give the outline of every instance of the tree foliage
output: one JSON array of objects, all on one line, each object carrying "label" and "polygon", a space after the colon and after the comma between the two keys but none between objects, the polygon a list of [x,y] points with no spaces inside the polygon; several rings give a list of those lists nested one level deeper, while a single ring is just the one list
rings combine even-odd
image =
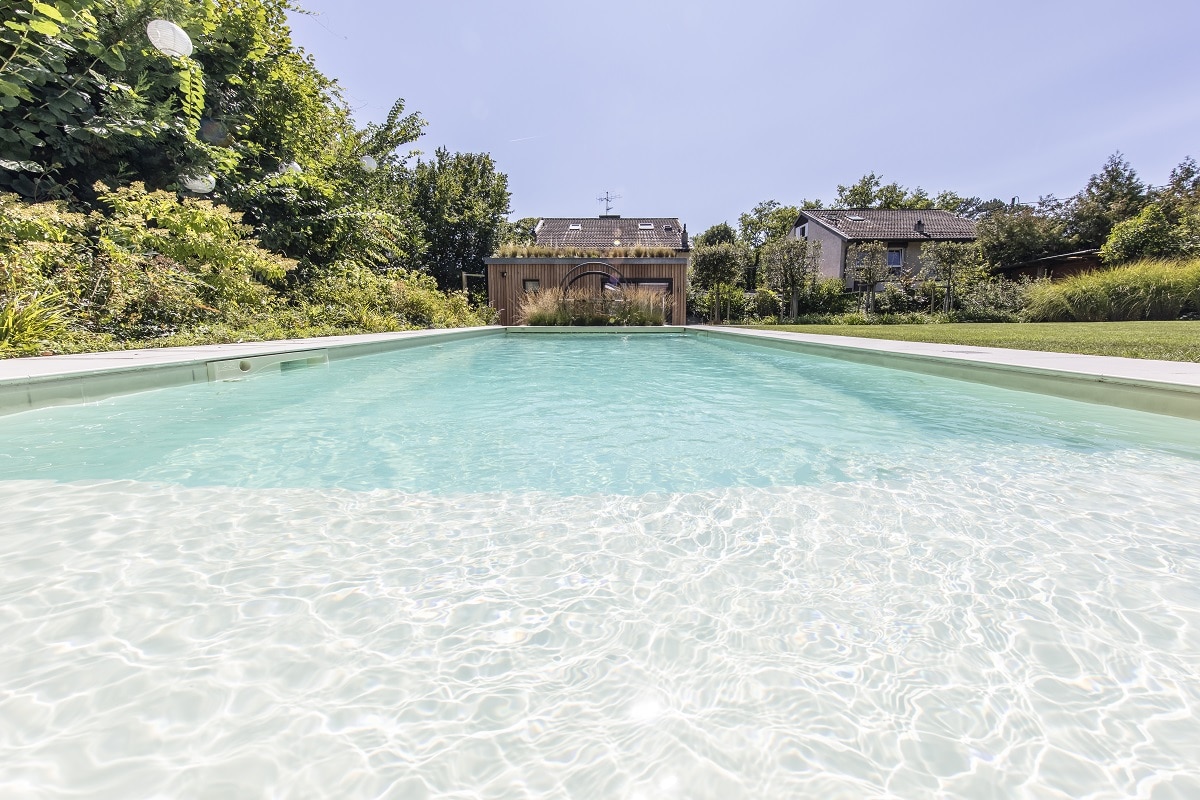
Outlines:
[{"label": "tree foliage", "polygon": [[994,266],[1014,265],[1061,252],[1066,252],[1069,246],[1065,240],[1063,222],[1053,211],[1048,212],[1039,207],[1018,206],[992,212],[977,224],[977,240],[984,259]]},{"label": "tree foliage", "polygon": [[810,294],[815,291],[819,273],[819,263],[821,251],[821,242],[802,239],[774,238],[763,247],[763,259],[766,283],[770,289],[789,300],[791,317],[796,317],[799,312],[801,294]]},{"label": "tree foliage", "polygon": [[433,160],[418,162],[412,177],[412,201],[414,210],[421,221],[428,246],[419,261],[422,269],[434,277],[443,289],[452,288],[460,279],[460,271],[479,272],[483,266],[483,258],[491,254],[498,243],[509,209],[509,196],[506,176],[497,172],[490,155],[451,153],[439,147]]},{"label": "tree foliage", "polygon": [[1192,226],[1186,223],[1173,225],[1158,203],[1150,203],[1134,218],[1121,221],[1114,226],[1099,254],[1105,263],[1118,264],[1144,259],[1162,259],[1184,257],[1200,252],[1200,242],[1195,237]]},{"label": "tree foliage", "polygon": [[738,238],[749,247],[756,252],[770,241],[786,238],[792,229],[801,210],[795,206],[784,205],[773,199],[759,203],[749,212],[738,215]]},{"label": "tree foliage", "polygon": [[735,242],[721,241],[716,243],[704,243],[693,248],[690,261],[691,281],[698,289],[709,290],[721,286],[740,285],[743,277],[746,261],[746,250]]},{"label": "tree foliage", "polygon": [[1108,158],[1100,172],[1092,176],[1083,190],[1072,199],[1067,208],[1065,234],[1077,250],[1101,247],[1116,224],[1136,216],[1147,203],[1146,187],[1119,151]]},{"label": "tree foliage", "polygon": [[[399,280],[415,298],[419,269],[454,287],[458,264],[477,270],[480,256],[490,252],[509,202],[505,179],[487,155],[438,152],[433,161],[409,165],[416,152],[404,150],[422,134],[426,122],[398,101],[383,122],[357,126],[336,85],[291,41],[285,0],[2,0],[4,9],[0,41],[0,187],[25,199],[4,198],[17,221],[0,230],[22,257],[4,264],[21,297],[58,298],[85,330],[142,335],[235,318],[247,308],[315,308],[302,290],[310,281],[357,275],[345,286],[372,287],[391,298]],[[170,19],[185,30],[195,46],[190,56],[168,56],[153,48],[145,31],[149,19]],[[183,190],[185,177],[213,175],[217,188],[202,201]],[[410,314],[400,323],[393,301],[391,315],[370,317],[372,329],[456,315]],[[53,219],[64,224],[64,242],[55,241],[44,222]],[[360,270],[386,269],[384,282],[366,280]],[[358,304],[362,294],[347,290],[338,296]],[[132,322],[119,331],[121,314]]]},{"label": "tree foliage", "polygon": [[979,245],[975,243],[955,242],[926,242],[921,246],[920,259],[922,271],[930,278],[943,282],[945,289],[943,296],[943,311],[948,312],[953,308],[955,296],[982,281],[989,279],[983,263]]},{"label": "tree foliage", "polygon": [[735,244],[738,239],[737,232],[726,222],[721,222],[710,227],[700,234],[693,237],[693,245],[698,247],[707,245],[724,244]]},{"label": "tree foliage", "polygon": [[874,313],[877,288],[879,284],[886,281],[890,276],[887,260],[887,248],[883,241],[863,241],[852,244],[847,248],[846,273],[852,277],[865,298],[865,310],[869,313]]}]

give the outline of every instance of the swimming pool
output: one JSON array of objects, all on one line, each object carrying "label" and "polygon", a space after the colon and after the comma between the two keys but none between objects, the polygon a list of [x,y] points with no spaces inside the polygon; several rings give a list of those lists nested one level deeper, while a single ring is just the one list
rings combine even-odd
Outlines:
[{"label": "swimming pool", "polygon": [[1200,792],[1200,499],[1200,423],[689,336],[571,336],[495,336],[355,359],[240,382],[201,384],[0,417],[0,794],[48,795],[69,791],[116,796],[656,797],[1189,796]]}]

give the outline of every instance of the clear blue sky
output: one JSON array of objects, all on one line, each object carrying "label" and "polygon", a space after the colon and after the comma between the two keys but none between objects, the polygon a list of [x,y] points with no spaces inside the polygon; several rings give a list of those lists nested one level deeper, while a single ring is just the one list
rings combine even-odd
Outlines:
[{"label": "clear blue sky", "polygon": [[291,15],[294,38],[342,87],[360,122],[380,120],[397,97],[430,122],[417,148],[490,153],[509,178],[513,217],[595,215],[603,210],[595,199],[607,190],[622,195],[613,212],[631,216],[679,216],[694,233],[770,199],[797,204],[805,197],[831,202],[837,187],[872,171],[909,187],[1005,199],[1076,193],[1112,152],[1120,150],[1145,180],[1158,185],[1185,155],[1200,157],[1200,6],[1198,0],[1042,0],[897,2],[888,0],[678,2],[674,0],[398,2],[394,0],[297,0],[314,15]]}]

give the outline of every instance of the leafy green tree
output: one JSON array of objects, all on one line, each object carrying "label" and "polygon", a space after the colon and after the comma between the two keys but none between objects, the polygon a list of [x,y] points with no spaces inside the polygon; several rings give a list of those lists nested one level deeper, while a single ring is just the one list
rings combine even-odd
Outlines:
[{"label": "leafy green tree", "polygon": [[724,222],[712,226],[697,236],[693,237],[693,246],[699,246],[719,244],[734,244],[737,240],[737,233],[728,223]]},{"label": "leafy green tree", "polygon": [[722,241],[715,243],[707,243],[692,247],[690,265],[691,276],[690,281],[697,290],[709,292],[715,311],[715,321],[720,322],[724,294],[735,288],[739,293],[744,277],[747,260],[746,248],[735,242]]},{"label": "leafy green tree", "polygon": [[[245,123],[257,97],[253,90],[263,84],[261,72],[279,58],[304,61],[292,48],[286,25],[286,0],[228,0],[219,4],[176,0],[57,0],[53,3],[17,1],[0,35],[0,105],[6,110],[0,125],[0,158],[7,169],[0,177],[0,189],[11,189],[29,197],[62,197],[94,202],[93,184],[100,181],[116,185],[138,180],[153,188],[173,188],[180,176],[234,171],[241,156],[261,145],[247,134]],[[146,20],[159,16],[170,18],[186,29],[197,46],[191,57],[166,56],[152,47],[145,33]]]},{"label": "leafy green tree", "polygon": [[1172,223],[1179,224],[1188,217],[1200,213],[1200,168],[1195,159],[1189,156],[1173,169],[1169,177],[1167,184],[1154,193],[1154,200],[1161,206],[1164,213]]},{"label": "leafy green tree", "polygon": [[819,270],[821,242],[802,239],[775,238],[763,246],[763,259],[767,286],[776,293],[790,299],[790,315],[793,319],[798,315],[801,295],[811,294],[815,291]]},{"label": "leafy green tree", "polygon": [[435,278],[441,289],[452,289],[461,279],[461,271],[482,272],[483,260],[495,250],[509,210],[509,195],[506,176],[496,171],[493,161],[488,154],[452,154],[440,147],[432,160],[419,162],[412,173],[413,207],[422,224],[427,247],[419,260],[420,268]]},{"label": "leafy green tree", "polygon": [[865,308],[868,313],[874,313],[877,285],[889,280],[890,274],[887,262],[887,249],[885,243],[880,241],[855,242],[847,248],[846,273],[851,276],[864,296]]},{"label": "leafy green tree", "polygon": [[1067,209],[1065,232],[1076,249],[1101,248],[1115,224],[1136,216],[1147,203],[1147,189],[1131,166],[1119,152],[1109,157],[1101,171],[1091,177],[1084,189],[1071,200]]},{"label": "leafy green tree", "polygon": [[[412,174],[398,149],[416,139],[425,123],[417,114],[404,114],[404,100],[398,100],[383,123],[356,130],[348,122],[330,138],[318,154],[297,156],[306,160],[299,171],[269,171],[266,175],[234,185],[227,196],[229,202],[246,213],[246,221],[255,226],[264,244],[302,262],[300,276],[306,279],[316,267],[352,259],[368,266],[413,267],[426,248],[423,225],[412,207]],[[374,170],[365,169],[361,159],[369,155],[375,162]]]},{"label": "leafy green tree", "polygon": [[937,194],[933,199],[933,208],[948,211],[962,217],[975,220],[981,219],[989,214],[1009,208],[1007,203],[997,198],[985,202],[980,197],[964,197],[952,191],[946,190]]},{"label": "leafy green tree", "polygon": [[506,221],[502,224],[498,239],[498,244],[531,245],[535,242],[534,230],[539,220],[539,217],[526,217],[514,221]]},{"label": "leafy green tree", "polygon": [[[919,187],[911,191],[895,182],[883,185],[881,177],[872,171],[851,185],[839,185],[837,195],[833,204],[834,208],[922,209],[940,208],[924,189]],[[941,197],[950,193],[942,193]]]},{"label": "leafy green tree", "polygon": [[796,206],[784,205],[774,200],[769,200],[757,204],[750,212],[739,215],[738,224],[738,238],[755,252],[768,242],[786,238],[792,230],[800,211]]},{"label": "leafy green tree", "polygon": [[1158,203],[1149,203],[1136,217],[1116,223],[1100,251],[1100,256],[1105,263],[1118,264],[1141,259],[1163,259],[1184,257],[1200,250],[1200,242],[1196,242],[1187,226],[1172,224]]},{"label": "leafy green tree", "polygon": [[944,282],[943,310],[948,313],[954,306],[955,296],[982,280],[988,279],[983,266],[979,245],[973,243],[953,242],[927,242],[922,245],[920,255],[921,268],[929,277]]},{"label": "leafy green tree", "polygon": [[800,210],[794,206],[785,206],[774,200],[769,200],[757,204],[751,212],[740,214],[738,224],[738,238],[749,250],[749,271],[747,288],[755,289],[764,280],[761,268],[764,246],[769,242],[785,238],[791,233]]},{"label": "leafy green tree", "polygon": [[837,195],[833,204],[833,208],[869,208],[874,207],[882,179],[873,172],[871,172],[852,185],[837,185]]},{"label": "leafy green tree", "polygon": [[1040,208],[1017,206],[992,212],[978,222],[977,229],[977,241],[985,261],[995,267],[1012,265],[1067,251],[1070,246],[1064,237],[1064,223],[1058,215]]}]

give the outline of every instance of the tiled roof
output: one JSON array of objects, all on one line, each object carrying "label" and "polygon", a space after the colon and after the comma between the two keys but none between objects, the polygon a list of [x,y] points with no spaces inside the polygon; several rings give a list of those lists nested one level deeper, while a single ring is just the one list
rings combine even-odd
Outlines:
[{"label": "tiled roof", "polygon": [[626,218],[615,216],[604,216],[597,218],[542,218],[535,229],[536,244],[541,246],[590,248],[629,247],[643,246],[671,248],[677,250],[684,249],[683,227],[678,218]]},{"label": "tiled roof", "polygon": [[[971,240],[976,238],[976,223],[943,210],[873,209],[809,209],[801,212],[796,225],[803,224],[806,218],[826,227],[848,240]],[[918,221],[924,224],[923,234],[916,230]]]}]

